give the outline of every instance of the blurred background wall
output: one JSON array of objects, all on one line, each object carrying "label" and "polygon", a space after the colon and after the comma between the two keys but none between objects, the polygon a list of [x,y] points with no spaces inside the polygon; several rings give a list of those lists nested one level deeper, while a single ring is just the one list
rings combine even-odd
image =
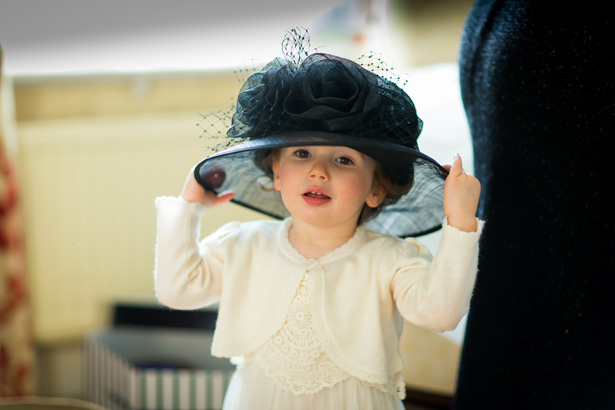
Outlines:
[{"label": "blurred background wall", "polygon": [[[114,303],[155,303],[152,277],[156,228],[154,198],[160,195],[179,195],[187,171],[208,149],[198,124],[202,113],[228,106],[241,84],[234,70],[268,61],[279,54],[284,30],[297,26],[310,28],[313,49],[353,58],[375,50],[398,72],[408,74],[407,88],[426,124],[419,143],[423,150],[445,163],[458,151],[471,162],[469,138],[459,96],[456,66],[460,34],[471,0],[364,0],[324,1],[269,0],[212,2],[180,0],[175,2],[146,0],[91,2],[72,0],[23,0],[19,2],[0,0],[0,41],[5,53],[4,126],[11,138],[21,185],[28,284],[36,358],[35,394],[78,398],[83,397],[81,347],[89,332],[108,326]],[[463,327],[456,333],[441,336],[408,325],[403,339],[409,387],[446,395],[453,392]],[[233,205],[212,211],[203,223],[202,233],[208,233],[227,220],[246,220],[261,216]],[[438,234],[424,239],[435,252]]]}]

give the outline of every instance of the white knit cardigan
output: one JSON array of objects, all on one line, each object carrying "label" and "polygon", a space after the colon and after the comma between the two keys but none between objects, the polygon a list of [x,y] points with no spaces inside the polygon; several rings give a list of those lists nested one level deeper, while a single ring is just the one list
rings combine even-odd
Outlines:
[{"label": "white knit cardigan", "polygon": [[435,259],[419,241],[374,233],[361,226],[346,244],[317,260],[304,258],[288,241],[288,231],[293,221],[258,221],[227,224],[199,243],[200,220],[206,209],[202,205],[171,197],[159,197],[156,201],[158,220],[155,275],[156,296],[161,303],[175,309],[195,309],[219,302],[218,317],[211,353],[222,358],[253,353],[281,328],[304,273],[312,274],[312,317],[319,340],[329,357],[344,371],[366,382],[384,385],[404,385],[400,379],[404,363],[398,348],[404,319],[416,325],[438,332],[454,329],[467,312],[476,276],[479,237],[483,223],[479,220],[477,233],[462,232],[444,223],[441,240]]}]

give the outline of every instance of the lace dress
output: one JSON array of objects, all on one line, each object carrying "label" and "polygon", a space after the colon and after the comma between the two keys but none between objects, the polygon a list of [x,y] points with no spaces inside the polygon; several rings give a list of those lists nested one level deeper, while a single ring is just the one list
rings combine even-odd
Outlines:
[{"label": "lace dress", "polygon": [[306,272],[290,307],[285,324],[274,336],[253,354],[240,358],[237,369],[231,381],[225,399],[224,410],[249,409],[336,409],[360,409],[397,410],[404,408],[397,396],[384,391],[383,386],[372,385],[362,381],[346,373],[336,366],[322,348],[313,327],[310,306],[311,273]]}]

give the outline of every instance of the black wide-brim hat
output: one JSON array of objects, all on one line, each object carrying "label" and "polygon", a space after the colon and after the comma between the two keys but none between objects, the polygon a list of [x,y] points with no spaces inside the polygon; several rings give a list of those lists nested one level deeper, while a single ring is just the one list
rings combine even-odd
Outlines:
[{"label": "black wide-brim hat", "polygon": [[422,128],[422,123],[409,96],[396,84],[350,60],[327,54],[317,53],[295,61],[277,58],[249,77],[240,90],[231,123],[220,149],[198,163],[194,171],[195,178],[203,187],[214,192],[234,191],[233,202],[272,217],[282,219],[290,216],[283,203],[279,192],[274,190],[271,172],[261,162],[271,150],[285,147],[319,145],[349,147],[373,158],[387,170],[396,185],[411,187],[410,191],[392,204],[386,205],[378,215],[365,223],[368,229],[401,237],[419,236],[438,230],[443,222],[444,214],[442,201],[444,181],[447,172],[433,159],[418,150],[417,140]]}]

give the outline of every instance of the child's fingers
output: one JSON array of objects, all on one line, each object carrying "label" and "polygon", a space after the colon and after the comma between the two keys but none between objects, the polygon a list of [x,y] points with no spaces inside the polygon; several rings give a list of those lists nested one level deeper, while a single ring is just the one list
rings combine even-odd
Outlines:
[{"label": "child's fingers", "polygon": [[218,194],[216,197],[215,202],[215,206],[220,205],[229,202],[234,196],[234,192],[229,191]]},{"label": "child's fingers", "polygon": [[195,179],[194,172],[194,166],[190,171],[187,176],[180,196],[187,202],[199,202],[209,208],[229,202],[234,196],[233,192],[228,191],[218,194],[212,191],[206,189]]},{"label": "child's fingers", "polygon": [[459,154],[454,155],[454,160],[452,165],[450,164],[443,165],[443,169],[444,168],[449,172],[449,176],[457,176],[464,172],[462,160]]},{"label": "child's fingers", "polygon": [[456,175],[460,174],[464,171],[463,168],[463,164],[461,156],[459,154],[455,154],[454,159],[454,161],[450,172]]}]

